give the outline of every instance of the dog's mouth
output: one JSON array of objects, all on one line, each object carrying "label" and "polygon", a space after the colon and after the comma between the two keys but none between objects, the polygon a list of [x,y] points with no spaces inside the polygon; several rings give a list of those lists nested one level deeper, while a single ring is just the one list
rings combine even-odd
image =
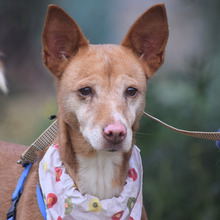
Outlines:
[{"label": "dog's mouth", "polygon": [[112,144],[106,144],[103,149],[104,151],[111,152],[118,152],[123,150],[123,145],[121,144],[114,144],[116,145]]},{"label": "dog's mouth", "polygon": [[110,149],[106,151],[110,152],[117,152],[119,150],[115,149]]}]

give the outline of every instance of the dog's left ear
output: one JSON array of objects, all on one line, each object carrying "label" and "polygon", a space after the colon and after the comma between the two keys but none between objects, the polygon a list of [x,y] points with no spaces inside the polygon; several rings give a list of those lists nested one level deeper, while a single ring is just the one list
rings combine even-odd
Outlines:
[{"label": "dog's left ear", "polygon": [[157,4],[149,9],[141,16],[139,18],[133,25],[128,32],[124,39],[121,43],[121,45],[129,48],[137,55],[142,63],[144,69],[148,78],[150,78],[154,73],[164,62],[165,48],[167,42],[168,36],[168,25],[167,21],[166,10],[164,4]]},{"label": "dog's left ear", "polygon": [[43,56],[44,62],[47,67],[55,76],[59,77],[62,73],[71,58],[78,52],[79,48],[88,46],[88,42],[82,33],[76,22],[62,9],[55,5],[49,5],[48,9],[44,29],[42,37],[43,49]]}]

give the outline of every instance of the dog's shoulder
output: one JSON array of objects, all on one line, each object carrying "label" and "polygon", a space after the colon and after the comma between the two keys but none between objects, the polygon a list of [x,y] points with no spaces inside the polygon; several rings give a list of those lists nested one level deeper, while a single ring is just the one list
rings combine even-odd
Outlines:
[{"label": "dog's shoulder", "polygon": [[27,147],[20,145],[6,142],[0,141],[0,177],[1,181],[0,194],[0,216],[6,216],[6,214],[9,208],[10,208],[12,195],[15,188],[18,180],[23,170],[21,166],[17,164],[17,160],[19,159],[21,154],[27,149]]},{"label": "dog's shoulder", "polygon": [[[3,191],[5,191],[4,186],[8,189],[14,188],[12,187],[8,187],[12,185],[15,186],[16,186],[17,181],[22,172],[23,169],[17,164],[17,160],[19,159],[21,155],[27,148],[28,147],[16,144],[0,141],[0,174],[1,182],[0,193],[3,189]],[[1,195],[0,202],[2,198],[2,192]]]},{"label": "dog's shoulder", "polygon": [[[26,146],[0,141],[0,176],[1,180],[0,195],[0,215],[4,217],[9,209],[11,205],[11,201],[12,195],[16,187],[18,181],[24,169],[22,166],[17,164],[17,160],[19,159],[22,154],[27,148]],[[43,219],[39,210],[37,202],[36,192],[36,188],[38,180],[38,171],[39,161],[42,159],[45,152],[38,153],[39,160],[33,164],[27,177],[24,185],[23,192],[18,204],[17,211],[17,219]]]}]

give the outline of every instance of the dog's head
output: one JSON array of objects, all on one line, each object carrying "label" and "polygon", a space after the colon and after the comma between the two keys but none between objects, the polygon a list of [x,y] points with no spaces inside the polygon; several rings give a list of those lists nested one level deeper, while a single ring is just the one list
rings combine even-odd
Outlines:
[{"label": "dog's head", "polygon": [[128,152],[130,150],[134,140],[134,132],[137,128],[138,122],[144,110],[145,102],[145,96],[147,81],[162,64],[164,60],[165,48],[168,36],[168,26],[165,8],[163,4],[158,4],[146,11],[133,25],[120,45],[90,45],[73,19],[57,6],[53,5],[49,6],[43,35],[43,58],[45,64],[55,77],[56,81],[58,97],[59,115],[69,126],[73,127],[78,125],[80,131],[85,140],[90,144],[91,149],[95,150],[118,151]]}]

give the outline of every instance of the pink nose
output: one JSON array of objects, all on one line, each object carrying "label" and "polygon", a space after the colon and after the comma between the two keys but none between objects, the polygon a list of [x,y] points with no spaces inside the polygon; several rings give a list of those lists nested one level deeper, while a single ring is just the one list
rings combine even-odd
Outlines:
[{"label": "pink nose", "polygon": [[117,145],[115,144],[120,144],[125,138],[127,134],[126,128],[123,124],[117,123],[115,124],[110,124],[105,127],[103,131],[103,135],[106,140],[112,144]]}]

